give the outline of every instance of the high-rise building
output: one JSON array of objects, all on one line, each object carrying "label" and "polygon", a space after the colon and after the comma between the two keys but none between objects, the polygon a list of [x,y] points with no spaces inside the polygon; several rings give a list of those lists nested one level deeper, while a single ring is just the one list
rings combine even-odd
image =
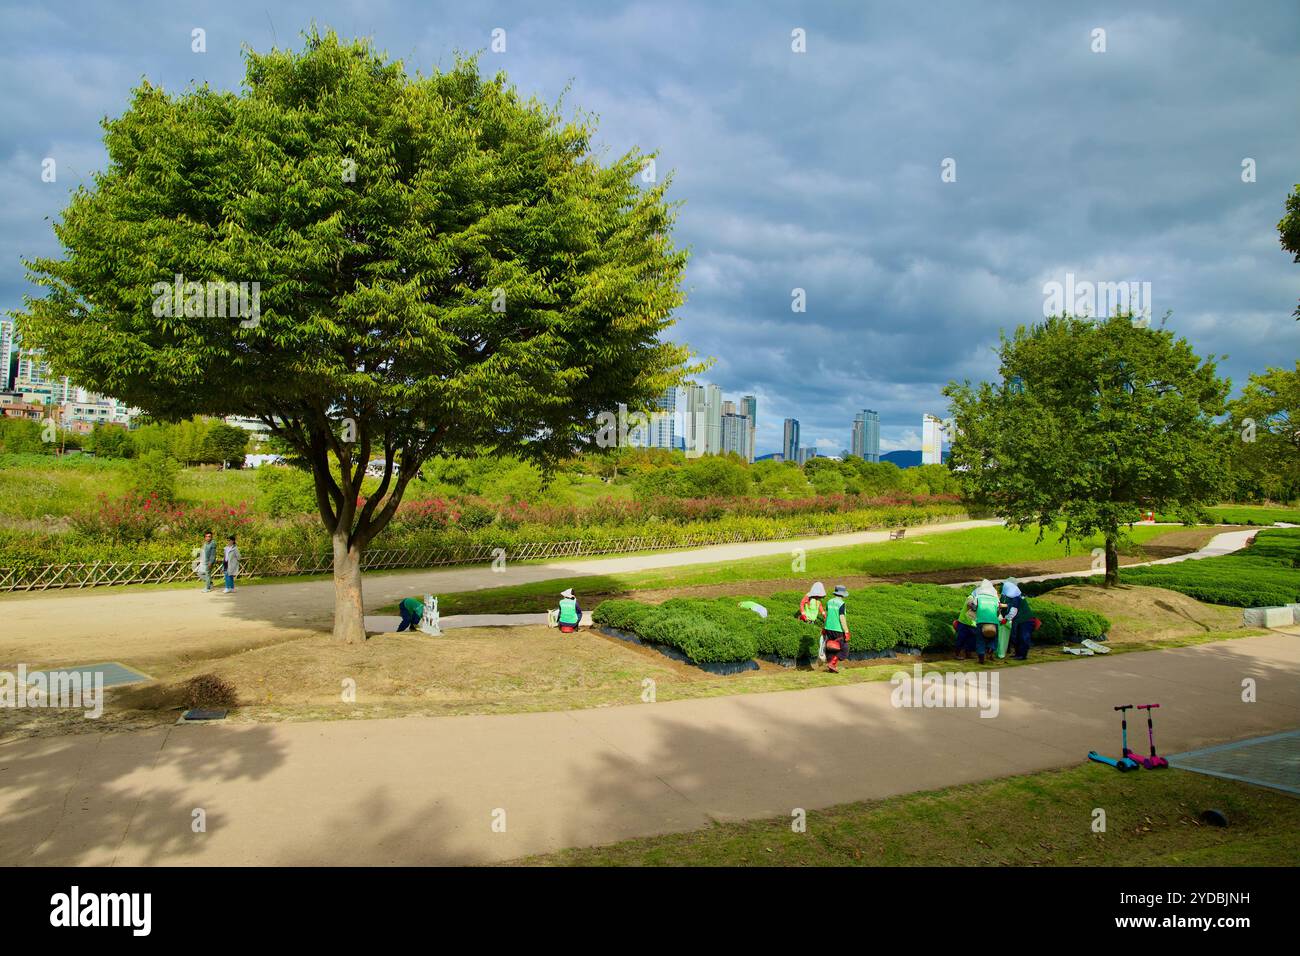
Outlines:
[{"label": "high-rise building", "polygon": [[740,405],[741,409],[741,413],[748,417],[749,421],[750,436],[749,440],[751,451],[750,458],[751,462],[756,454],[756,397],[751,395],[747,395],[742,397]]},{"label": "high-rise building", "polygon": [[752,462],[754,457],[752,441],[752,430],[748,416],[732,413],[725,413],[722,417],[722,453],[735,453],[747,461]]},{"label": "high-rise building", "polygon": [[685,389],[685,401],[686,449],[689,455],[719,454],[722,449],[722,391],[717,385],[687,385]]},{"label": "high-rise building", "polygon": [[943,448],[943,424],[941,420],[929,414],[924,414],[923,419],[922,446],[921,464],[941,464]]},{"label": "high-rise building", "polygon": [[863,410],[856,415],[853,423],[850,453],[866,461],[879,462],[879,414],[873,410]]},{"label": "high-rise building", "polygon": [[815,445],[798,449],[796,453],[796,459],[798,464],[802,466],[809,460],[817,457],[817,451]]},{"label": "high-rise building", "polygon": [[18,349],[17,371],[12,384],[12,390],[35,394],[39,393],[46,403],[61,405],[75,398],[76,388],[66,376],[60,377],[53,374],[47,362],[44,361],[39,351]]},{"label": "high-rise building", "polygon": [[800,429],[799,420],[792,418],[785,418],[784,423],[783,446],[783,457],[786,462],[799,462],[799,447]]},{"label": "high-rise building", "polygon": [[11,359],[15,344],[14,339],[14,322],[0,320],[0,390],[7,390],[10,384],[10,371]]},{"label": "high-rise building", "polygon": [[656,402],[656,410],[649,429],[649,447],[655,448],[670,449],[677,447],[676,434],[676,417],[678,401],[678,388],[668,387]]}]

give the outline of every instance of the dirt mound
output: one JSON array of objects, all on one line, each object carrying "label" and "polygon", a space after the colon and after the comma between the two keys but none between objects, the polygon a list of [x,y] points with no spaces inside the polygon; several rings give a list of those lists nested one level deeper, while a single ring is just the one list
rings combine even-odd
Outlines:
[{"label": "dirt mound", "polygon": [[1146,643],[1205,633],[1231,630],[1241,626],[1241,613],[1239,609],[1201,603],[1181,593],[1153,587],[1124,585],[1109,589],[1088,585],[1070,585],[1047,592],[1043,597],[1054,602],[1103,614],[1112,622],[1109,641],[1119,643],[1136,641]]}]

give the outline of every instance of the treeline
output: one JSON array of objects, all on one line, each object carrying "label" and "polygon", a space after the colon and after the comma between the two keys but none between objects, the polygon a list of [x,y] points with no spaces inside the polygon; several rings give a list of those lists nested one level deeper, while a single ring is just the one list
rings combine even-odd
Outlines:
[{"label": "treeline", "polygon": [[853,456],[840,460],[815,457],[802,466],[795,463],[767,460],[749,464],[736,455],[687,458],[683,452],[654,449],[621,449],[615,452],[575,459],[566,467],[589,471],[607,479],[631,479],[636,497],[642,500],[657,498],[748,497],[795,499],[833,495],[960,495],[960,483],[945,465],[927,465],[903,470],[891,462],[869,462]]},{"label": "treeline", "polygon": [[71,451],[79,451],[110,459],[133,459],[156,453],[164,455],[183,465],[222,464],[236,468],[242,466],[250,437],[248,432],[219,419],[196,418],[176,423],[149,423],[129,431],[119,425],[97,424],[87,436],[45,426],[42,422],[28,419],[0,418],[0,453],[17,454],[62,454]]}]

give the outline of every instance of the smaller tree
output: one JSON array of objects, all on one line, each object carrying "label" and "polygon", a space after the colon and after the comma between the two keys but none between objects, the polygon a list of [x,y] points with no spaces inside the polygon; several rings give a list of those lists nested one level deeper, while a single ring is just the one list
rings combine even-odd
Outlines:
[{"label": "smaller tree", "polygon": [[1240,396],[1230,403],[1231,422],[1234,430],[1233,455],[1234,475],[1247,495],[1288,501],[1300,496],[1300,360],[1294,370],[1283,368],[1268,368],[1265,372],[1251,375]]},{"label": "smaller tree", "polygon": [[1020,529],[1038,525],[1040,541],[1046,529],[1060,525],[1061,539],[1067,542],[1097,534],[1105,537],[1105,584],[1118,583],[1118,548],[1125,527],[1149,510],[1172,512],[1190,523],[1204,505],[1216,500],[1226,468],[1228,432],[1213,419],[1222,414],[1229,384],[1217,376],[1214,361],[1199,359],[1185,339],[1176,339],[1169,330],[1138,327],[1127,314],[1100,321],[1055,316],[1039,326],[1019,327],[1012,339],[1002,338],[999,350],[1001,383],[950,383],[943,393],[950,398],[955,427],[950,466],[960,475],[969,497]]},{"label": "smaller tree", "polygon": [[246,430],[217,421],[211,424],[203,437],[200,456],[202,461],[242,467],[250,435]]},{"label": "smaller tree", "polygon": [[[1293,262],[1300,263],[1300,183],[1294,187],[1286,202],[1285,207],[1285,214],[1278,224],[1279,240],[1283,249],[1294,256]],[[1294,313],[1296,320],[1300,320],[1300,303]]]},{"label": "smaller tree", "polygon": [[89,441],[89,450],[98,457],[105,458],[129,458],[133,452],[131,437],[125,428],[116,425],[97,423],[92,430]]}]

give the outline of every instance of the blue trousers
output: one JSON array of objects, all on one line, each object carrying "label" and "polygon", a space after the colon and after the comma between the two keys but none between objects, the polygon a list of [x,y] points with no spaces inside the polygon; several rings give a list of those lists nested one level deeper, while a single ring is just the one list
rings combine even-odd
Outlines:
[{"label": "blue trousers", "polygon": [[1021,621],[1016,619],[1012,625],[1011,643],[1014,650],[1015,657],[1022,660],[1027,658],[1032,643],[1033,625],[1029,620]]},{"label": "blue trousers", "polygon": [[234,576],[229,574],[224,574],[224,585],[226,590],[234,590]]},{"label": "blue trousers", "polygon": [[416,614],[403,606],[399,606],[399,610],[401,615],[401,622],[396,631],[401,632],[410,629],[415,629],[420,622],[421,616]]},{"label": "blue trousers", "polygon": [[958,620],[956,628],[956,648],[960,651],[973,651],[976,649],[978,629],[972,625],[959,621]]}]

